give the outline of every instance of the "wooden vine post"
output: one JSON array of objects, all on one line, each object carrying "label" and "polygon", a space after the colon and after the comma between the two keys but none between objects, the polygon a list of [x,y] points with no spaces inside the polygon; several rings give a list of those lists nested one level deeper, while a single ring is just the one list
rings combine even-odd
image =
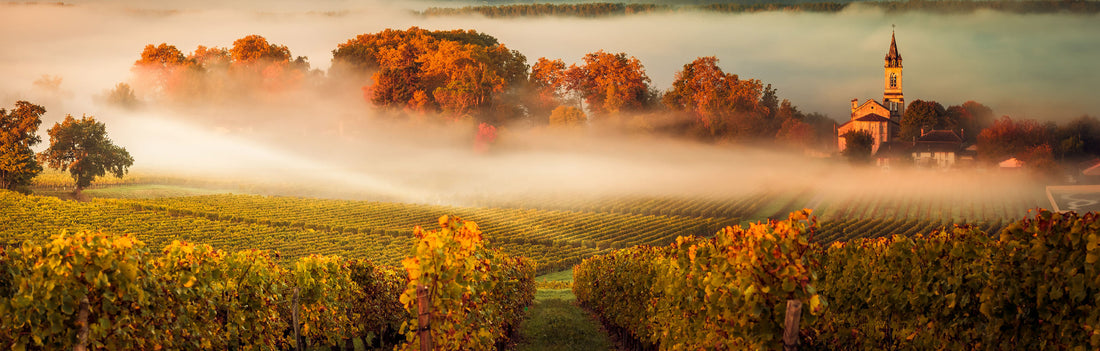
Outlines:
[{"label": "wooden vine post", "polygon": [[293,334],[295,345],[294,344],[295,350],[300,351],[304,350],[301,344],[302,340],[299,335],[299,320],[298,315],[299,293],[299,288],[295,287],[293,290],[294,296],[292,304],[292,312]]},{"label": "wooden vine post", "polygon": [[87,351],[89,328],[89,322],[90,306],[89,299],[85,296],[79,303],[79,311],[77,321],[80,328],[77,337],[77,342],[72,351]]},{"label": "wooden vine post", "polygon": [[782,340],[783,342],[783,349],[786,351],[793,351],[798,349],[799,337],[799,325],[802,307],[803,303],[799,300],[787,300],[785,319],[785,326]]},{"label": "wooden vine post", "polygon": [[418,336],[420,343],[420,351],[432,351],[432,338],[430,325],[431,315],[431,300],[428,287],[425,285],[420,285],[417,287],[418,309]]}]

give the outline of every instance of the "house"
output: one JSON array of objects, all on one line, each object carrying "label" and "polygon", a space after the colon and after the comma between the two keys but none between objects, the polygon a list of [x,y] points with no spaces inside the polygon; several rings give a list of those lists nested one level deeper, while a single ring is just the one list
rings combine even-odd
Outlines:
[{"label": "house", "polygon": [[959,158],[959,154],[965,149],[962,146],[963,141],[961,136],[953,131],[949,130],[934,130],[926,132],[922,131],[922,135],[915,140],[914,147],[911,151],[912,158],[918,166],[947,168],[954,166]]},{"label": "house", "polygon": [[888,166],[902,164],[913,164],[924,167],[949,168],[954,167],[963,160],[973,160],[973,153],[963,147],[964,142],[960,133],[950,130],[933,130],[929,131],[922,131],[922,135],[911,142],[899,141],[892,141],[883,144],[878,153],[875,154],[876,164],[880,166]]}]

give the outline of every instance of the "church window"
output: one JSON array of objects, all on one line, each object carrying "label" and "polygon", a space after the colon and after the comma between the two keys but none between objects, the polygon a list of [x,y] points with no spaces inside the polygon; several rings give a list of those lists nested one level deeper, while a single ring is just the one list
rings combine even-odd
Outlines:
[{"label": "church window", "polygon": [[890,76],[890,87],[894,88],[897,87],[897,77],[896,73],[891,73]]}]

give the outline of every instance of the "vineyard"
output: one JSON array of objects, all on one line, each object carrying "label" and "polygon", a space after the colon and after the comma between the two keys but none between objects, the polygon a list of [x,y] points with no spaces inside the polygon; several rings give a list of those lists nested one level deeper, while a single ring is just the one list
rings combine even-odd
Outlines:
[{"label": "vineyard", "polygon": [[833,196],[815,210],[823,222],[814,240],[825,244],[861,238],[887,237],[898,234],[909,236],[919,233],[930,233],[935,229],[948,228],[955,224],[971,224],[988,233],[995,233],[1011,222],[1028,215],[1037,208],[1049,208],[1050,204],[1040,190],[1007,192],[992,188],[980,188],[954,194],[943,191],[930,191],[917,196],[899,191],[869,192]]},{"label": "vineyard", "polygon": [[[534,296],[534,265],[526,258],[509,256],[485,247],[475,223],[445,216],[438,221],[442,229],[423,233],[418,226],[402,271],[395,271],[360,260],[350,260],[337,256],[304,255],[284,267],[276,262],[278,254],[260,250],[222,251],[207,245],[174,241],[153,256],[143,242],[131,236],[88,232],[54,235],[46,244],[29,243],[0,249],[0,346],[12,349],[303,349],[324,346],[351,351],[356,341],[368,348],[397,344],[400,348],[415,349],[419,338],[436,342],[438,349],[454,349],[479,343],[483,346],[508,345]],[[414,314],[428,305],[436,312]],[[417,299],[417,290],[430,292]]]},{"label": "vineyard", "polygon": [[[446,305],[475,304],[484,314],[447,313],[431,322],[448,333],[431,337],[439,345],[476,345],[485,349],[509,343],[535,288],[572,288],[578,302],[595,312],[611,334],[633,349],[675,349],[674,345],[709,345],[716,348],[774,349],[782,346],[784,302],[795,299],[803,304],[800,340],[809,349],[832,349],[842,344],[854,349],[919,348],[935,345],[988,345],[993,349],[1099,347],[1100,320],[1086,302],[1100,298],[1099,284],[1092,281],[1100,245],[1096,217],[1033,212],[1028,208],[1043,206],[1041,196],[1027,192],[952,195],[935,192],[908,199],[901,193],[854,192],[826,197],[809,189],[782,193],[756,192],[725,200],[721,197],[650,197],[468,200],[472,207],[231,194],[157,198],[96,198],[87,203],[0,191],[0,210],[9,220],[0,225],[0,248],[7,247],[3,260],[21,267],[49,245],[107,245],[122,252],[112,260],[145,260],[136,268],[139,276],[157,276],[153,284],[182,284],[222,292],[217,304],[268,306],[266,317],[229,308],[206,317],[198,311],[195,293],[150,294],[143,300],[128,301],[145,307],[157,300],[171,311],[147,306],[149,315],[93,311],[115,325],[167,318],[172,322],[154,322],[189,333],[166,336],[138,328],[123,331],[89,330],[95,348],[150,345],[173,345],[200,340],[195,348],[256,345],[282,347],[297,342],[321,345],[385,342],[410,350],[423,339],[419,320],[412,315],[420,296],[433,296]],[[21,329],[8,318],[6,332],[18,343],[70,347],[75,333]],[[63,319],[67,326],[80,316],[81,300],[68,298],[60,315],[34,315],[20,302],[4,306],[21,318]],[[785,220],[742,226],[751,219],[770,218],[800,203],[813,206],[821,221],[800,210]],[[537,283],[526,277],[517,281],[503,276],[528,277],[573,268],[573,283]],[[272,296],[233,295],[228,284],[209,283],[236,274],[242,277],[233,286],[249,284]],[[104,269],[112,274],[80,283],[97,288],[102,280],[123,282],[119,289],[148,289],[128,283],[129,271]],[[61,231],[94,230],[123,235],[79,239],[45,239]],[[382,305],[362,299],[364,288],[395,298]],[[391,308],[386,318],[350,307]],[[263,262],[264,269],[240,271],[242,261]],[[404,266],[409,278],[373,265]],[[1013,333],[1006,339],[989,339],[989,329]],[[179,314],[208,325],[180,325]],[[416,227],[439,221],[440,230],[422,231]],[[289,337],[288,325],[300,325],[299,337]],[[245,321],[243,327],[225,322],[226,316]],[[18,286],[0,281],[0,294]],[[0,274],[0,280],[37,272]],[[43,344],[18,335],[44,336]],[[110,292],[133,297],[137,290]],[[1036,219],[1017,221],[1032,212]],[[435,248],[447,248],[444,257]]]},{"label": "vineyard", "polygon": [[725,229],[712,238],[684,237],[665,247],[636,246],[587,259],[574,268],[574,291],[579,302],[594,311],[610,330],[631,343],[634,349],[781,349],[791,345],[786,337],[792,315],[792,300],[810,308],[793,311],[797,333],[789,334],[806,349],[880,350],[885,349],[1095,349],[1100,346],[1100,280],[1100,217],[1096,214],[1054,213],[1042,210],[1027,218],[1009,223],[995,236],[972,226],[955,226],[923,235],[864,238],[822,246],[810,244],[805,238],[816,230],[817,222],[805,212],[792,214],[788,220]]},{"label": "vineyard", "polygon": [[477,221],[486,232],[491,246],[498,247],[507,253],[534,259],[544,273],[568,268],[583,258],[612,249],[641,244],[665,244],[686,233],[701,235],[738,223],[737,219],[518,209],[468,208],[356,201],[241,195],[218,195],[140,200],[116,199],[98,199],[84,203],[4,192],[0,196],[0,209],[9,215],[10,221],[0,227],[0,238],[9,243],[41,239],[60,230],[100,230],[108,232],[133,234],[153,247],[160,247],[176,240],[203,242],[221,249],[235,250],[248,248],[278,250],[287,261],[311,254],[338,255],[393,265],[399,261],[413,236],[411,228],[424,223],[430,223],[440,215],[449,213]]},{"label": "vineyard", "polygon": [[[821,225],[810,240],[824,244],[855,239],[924,233],[966,222],[992,234],[1032,209],[1046,206],[1040,192],[1002,192],[991,186],[960,194],[929,191],[916,195],[896,189],[855,191],[838,194],[805,189],[781,192],[763,191],[707,196],[629,196],[607,197],[525,196],[466,198],[455,202],[467,207],[386,202],[227,194],[161,198],[135,198],[125,191],[103,191],[114,198],[82,203],[8,193],[0,194],[0,204],[12,220],[0,227],[0,241],[12,243],[42,238],[61,229],[132,233],[156,248],[175,240],[199,241],[226,250],[253,248],[279,250],[286,261],[310,254],[334,255],[371,260],[392,265],[400,260],[400,248],[409,244],[412,228],[447,213],[477,221],[488,235],[489,245],[537,261],[540,274],[566,269],[592,255],[637,245],[663,245],[673,242],[677,236],[708,236],[726,226],[782,216],[797,208],[810,207],[821,219]],[[60,174],[41,175],[40,185],[51,179],[63,185]],[[129,181],[156,183],[156,176],[136,176]],[[126,185],[99,189],[126,189]],[[141,190],[153,194],[161,190]]]}]

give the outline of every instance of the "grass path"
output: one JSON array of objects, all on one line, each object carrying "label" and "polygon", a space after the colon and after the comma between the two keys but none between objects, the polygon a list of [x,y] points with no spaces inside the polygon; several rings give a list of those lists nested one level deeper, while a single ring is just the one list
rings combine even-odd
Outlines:
[{"label": "grass path", "polygon": [[[585,311],[575,304],[575,297],[570,289],[540,289],[536,293],[534,304],[528,309],[528,317],[520,327],[521,337],[516,349],[522,351],[534,351],[549,350],[556,351],[579,350],[613,350],[615,346],[597,321]],[[535,280],[540,283],[550,282],[568,284],[572,283],[572,269],[538,276]]]},{"label": "grass path", "polygon": [[595,320],[579,307],[575,305],[575,298],[569,289],[542,289],[537,292],[535,303],[528,311],[528,318],[521,326],[521,339],[516,349],[522,351],[534,351],[551,350],[555,351],[578,350],[612,350],[614,346],[606,334]]}]

